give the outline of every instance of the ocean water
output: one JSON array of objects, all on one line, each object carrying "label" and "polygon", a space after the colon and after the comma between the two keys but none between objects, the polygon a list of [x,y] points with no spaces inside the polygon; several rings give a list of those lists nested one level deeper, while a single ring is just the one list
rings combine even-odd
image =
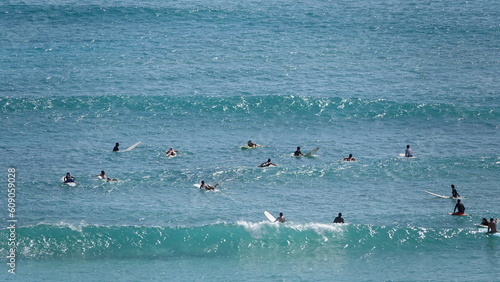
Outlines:
[{"label": "ocean water", "polygon": [[[0,2],[0,99],[2,191],[0,202],[2,225],[0,232],[0,281],[493,281],[500,276],[500,239],[475,228],[482,218],[500,218],[499,187],[500,164],[499,143],[500,12],[497,1],[331,1],[315,0],[293,1],[132,1],[11,0]],[[455,184],[470,217],[452,217],[455,200],[435,198],[423,190],[451,196],[450,184]],[[288,221],[284,224],[270,223],[262,212],[267,210],[276,216],[282,211]],[[67,171],[76,176],[77,186],[69,187],[60,182]],[[305,152],[321,147],[312,157],[292,157],[297,145]],[[215,191],[202,191],[197,188],[202,180],[212,185],[220,183]],[[118,181],[106,182],[93,177],[103,170]],[[343,212],[346,225],[331,224],[338,212]],[[416,158],[400,157],[409,143]],[[242,150],[249,139],[264,147]],[[172,146],[179,155],[169,159],[164,152]],[[270,158],[277,167],[256,167]],[[140,140],[142,144],[127,153],[122,150]],[[352,153],[356,162],[340,161]],[[123,152],[111,152],[116,141]],[[15,256],[15,265],[9,264],[12,252]],[[10,182],[16,190],[8,192]]]}]

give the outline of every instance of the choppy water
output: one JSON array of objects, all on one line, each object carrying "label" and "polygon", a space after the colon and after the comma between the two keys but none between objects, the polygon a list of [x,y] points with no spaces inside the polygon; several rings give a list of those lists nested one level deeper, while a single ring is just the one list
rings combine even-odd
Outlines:
[{"label": "choppy water", "polygon": [[[78,281],[199,280],[373,281],[456,280],[485,281],[499,276],[500,238],[486,236],[475,228],[481,217],[499,217],[499,73],[499,14],[495,1],[468,2],[376,1],[262,1],[230,2],[225,0],[176,2],[86,1],[8,1],[0,4],[0,73],[1,164],[4,170],[2,204],[5,224],[0,238],[8,238],[7,168],[16,168],[17,275],[8,274],[7,258],[0,278],[21,281],[48,280]],[[450,183],[457,186],[470,217],[451,217],[455,200],[434,198],[422,190],[451,195]],[[278,225],[267,222],[263,210],[285,214],[288,223]],[[59,182],[66,171],[77,177],[77,187],[70,188]],[[305,152],[322,147],[313,157],[296,158],[291,155],[298,145]],[[220,183],[216,192],[200,191],[194,186],[203,180],[210,184]],[[110,152],[116,141],[122,150],[138,141],[143,142],[131,152]],[[103,170],[117,182],[104,182],[92,176]],[[417,158],[408,159],[398,156],[410,144]],[[348,225],[330,224],[338,212],[342,212]],[[250,139],[264,147],[248,150],[239,149]],[[9,255],[8,239],[0,240],[1,257]],[[279,166],[267,168],[256,167],[269,158]],[[170,146],[180,152],[174,159],[164,156]],[[351,152],[358,161],[341,162]]]}]

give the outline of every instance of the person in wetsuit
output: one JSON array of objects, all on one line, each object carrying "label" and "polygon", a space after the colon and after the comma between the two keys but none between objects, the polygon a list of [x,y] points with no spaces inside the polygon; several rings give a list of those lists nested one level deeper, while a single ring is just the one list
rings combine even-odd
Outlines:
[{"label": "person in wetsuit", "polygon": [[452,196],[453,198],[457,198],[460,197],[460,196],[457,191],[454,184],[451,185],[452,192]]},{"label": "person in wetsuit", "polygon": [[337,217],[334,219],[333,223],[344,223],[344,219],[342,217],[342,213],[339,213]]},{"label": "person in wetsuit", "polygon": [[294,156],[303,156],[305,155],[301,152],[301,148],[299,147],[296,148],[298,149],[294,152]]},{"label": "person in wetsuit", "polygon": [[[454,210],[453,214],[464,214],[465,212],[465,208],[463,204],[462,204],[460,199],[458,199],[456,204]],[[458,211],[458,212],[455,211],[459,210]]]}]

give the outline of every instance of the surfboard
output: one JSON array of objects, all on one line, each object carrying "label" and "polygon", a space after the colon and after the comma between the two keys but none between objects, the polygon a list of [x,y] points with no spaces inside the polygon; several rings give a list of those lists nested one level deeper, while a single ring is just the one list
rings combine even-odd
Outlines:
[{"label": "surfboard", "polygon": [[450,196],[447,196],[441,195],[434,193],[424,190],[423,191],[429,194],[440,198],[453,199],[463,199],[462,197],[458,197],[454,198]]},{"label": "surfboard", "polygon": [[494,233],[488,233],[488,235],[495,236],[496,237],[500,237],[500,233],[498,232]]},{"label": "surfboard", "polygon": [[483,225],[480,224],[475,226],[477,226],[477,228],[488,228],[488,226],[487,225]]},{"label": "surfboard", "polygon": [[68,186],[72,187],[76,186],[76,182],[64,182],[64,177],[65,179],[64,175],[61,179],[61,180],[63,183],[64,184],[68,185]]},{"label": "surfboard", "polygon": [[458,216],[472,216],[472,215],[464,213],[448,213],[449,215]]},{"label": "surfboard", "polygon": [[320,149],[320,147],[316,147],[316,148],[305,154],[304,156],[310,156],[316,152]]},{"label": "surfboard", "polygon": [[136,143],[124,150],[124,152],[127,151],[129,151],[133,149],[139,145],[140,143],[141,145],[141,141],[140,141]]},{"label": "surfboard", "polygon": [[243,150],[251,149],[261,147],[263,146],[258,144],[257,145],[253,147],[245,146],[244,146],[239,147]]},{"label": "surfboard", "polygon": [[268,211],[264,211],[265,216],[272,222],[275,222],[276,220],[277,219],[273,217]]},{"label": "surfboard", "polygon": [[[404,155],[404,153],[400,153],[399,156],[401,157],[405,157],[405,153]],[[406,157],[407,158],[417,158],[414,156],[410,157]]]}]

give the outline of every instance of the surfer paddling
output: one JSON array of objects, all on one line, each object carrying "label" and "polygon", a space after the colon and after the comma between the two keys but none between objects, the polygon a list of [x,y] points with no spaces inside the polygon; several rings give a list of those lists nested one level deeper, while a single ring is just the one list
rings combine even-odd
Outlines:
[{"label": "surfer paddling", "polygon": [[301,148],[299,147],[296,148],[298,149],[294,152],[294,156],[298,157],[299,156],[303,156],[305,155],[301,152]]},{"label": "surfer paddling", "polygon": [[75,178],[68,172],[66,175],[66,176],[63,177],[63,182],[66,183],[75,182]]},{"label": "surfer paddling", "polygon": [[344,161],[349,161],[350,162],[355,161],[355,158],[353,158],[352,154],[349,154],[349,156],[342,159]]},{"label": "surfer paddling", "polygon": [[98,177],[104,180],[109,181],[117,181],[117,179],[116,178],[112,179],[106,176],[104,169],[103,171],[102,169],[101,174],[93,176],[96,177]]},{"label": "surfer paddling", "polygon": [[457,191],[454,184],[451,184],[452,194],[452,198],[456,198],[460,197],[460,196]]},{"label": "surfer paddling", "polygon": [[[462,204],[460,199],[458,199],[453,212],[453,215],[461,215],[465,213],[465,208],[463,204]],[[458,212],[455,211],[459,210],[458,211]]]},{"label": "surfer paddling", "polygon": [[259,165],[258,167],[263,167],[276,166],[276,164],[272,163],[270,158],[269,160],[268,158],[267,162],[265,162]]},{"label": "surfer paddling", "polygon": [[254,143],[250,140],[247,142],[247,146],[251,148],[253,148],[259,146],[255,143]]},{"label": "surfer paddling", "polygon": [[285,223],[286,219],[285,221],[285,217],[284,217],[282,212],[281,211],[278,218],[276,218],[275,222]]},{"label": "surfer paddling", "polygon": [[201,185],[200,185],[199,189],[211,190],[215,190],[215,188],[220,184],[218,183],[213,186],[211,186],[207,184],[203,181],[201,181]]},{"label": "surfer paddling", "polygon": [[166,153],[167,156],[175,156],[177,155],[177,151],[176,151],[172,148],[170,148]]}]

